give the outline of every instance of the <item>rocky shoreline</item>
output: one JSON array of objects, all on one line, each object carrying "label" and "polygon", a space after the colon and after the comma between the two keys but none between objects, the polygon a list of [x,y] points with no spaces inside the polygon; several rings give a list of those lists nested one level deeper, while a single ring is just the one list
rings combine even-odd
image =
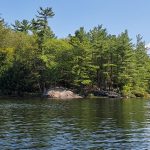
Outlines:
[{"label": "rocky shoreline", "polygon": [[61,87],[56,87],[54,88],[55,87],[51,88],[45,91],[43,95],[45,97],[55,99],[75,99],[87,97],[101,97],[116,98],[121,98],[121,95],[119,93],[111,91],[97,90],[90,92],[91,93],[82,94],[82,96],[76,93],[72,90]]},{"label": "rocky shoreline", "polygon": [[74,99],[83,98],[83,97],[75,93],[71,90],[61,87],[56,87],[54,88],[48,89],[43,95],[44,97],[56,99]]},{"label": "rocky shoreline", "polygon": [[98,90],[97,91],[93,91],[93,95],[98,97],[102,97],[115,98],[121,98],[122,97],[121,94],[118,93],[113,91],[112,91]]}]

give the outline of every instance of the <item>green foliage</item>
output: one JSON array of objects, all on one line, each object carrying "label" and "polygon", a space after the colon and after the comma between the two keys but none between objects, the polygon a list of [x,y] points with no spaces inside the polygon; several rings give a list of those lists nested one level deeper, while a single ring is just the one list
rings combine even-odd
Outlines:
[{"label": "green foliage", "polygon": [[150,59],[145,48],[145,44],[140,35],[137,35],[137,43],[134,45],[128,35],[127,29],[117,36],[108,34],[107,30],[100,25],[100,26],[95,27],[88,32],[82,27],[75,31],[74,35],[70,35],[64,39],[57,39],[48,24],[48,19],[53,17],[54,13],[51,8],[45,8],[40,7],[39,11],[37,11],[38,15],[31,21],[24,20],[15,22],[12,29],[8,28],[5,24],[4,20],[0,18],[0,88],[0,92],[6,94],[16,94],[21,95],[25,92],[43,92],[44,89],[53,86],[59,85],[71,88],[73,87],[77,88],[81,91],[84,89],[96,87],[105,90],[116,90],[121,92],[125,97],[142,97],[150,93]]},{"label": "green foliage", "polygon": [[70,82],[71,78],[72,74],[71,76],[72,63],[71,63],[73,58],[72,51],[72,47],[68,42],[67,40],[49,39],[45,41],[44,46],[44,50],[42,55],[41,55],[43,60],[45,63],[47,68],[46,72],[47,76],[47,81],[49,81],[49,84],[55,84],[55,85],[63,81],[63,84],[67,84]]},{"label": "green foliage", "polygon": [[71,36],[69,37],[70,43],[73,47],[73,60],[72,72],[74,83],[75,85],[79,86],[83,86],[88,85],[92,83],[94,72],[95,74],[94,65],[92,63],[92,54],[90,42],[88,36],[88,35],[85,31],[83,27],[80,28],[80,29],[75,32],[75,36]]},{"label": "green foliage", "polygon": [[24,19],[22,22],[21,22],[17,20],[16,19],[15,24],[12,24],[13,28],[14,32],[15,31],[23,32],[27,34],[31,28],[31,25],[29,21]]},{"label": "green foliage", "polygon": [[122,95],[125,97],[134,97],[134,95],[132,93],[132,85],[130,84],[126,85],[123,86]]}]

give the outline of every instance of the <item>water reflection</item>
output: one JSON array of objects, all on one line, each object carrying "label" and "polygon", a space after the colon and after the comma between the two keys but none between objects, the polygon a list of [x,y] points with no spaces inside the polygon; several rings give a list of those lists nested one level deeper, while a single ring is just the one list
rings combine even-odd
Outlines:
[{"label": "water reflection", "polygon": [[0,100],[0,149],[110,149],[150,149],[150,101],[137,99],[133,100],[118,100],[96,99],[89,99],[68,101],[52,100],[41,100],[39,99],[35,100]]}]

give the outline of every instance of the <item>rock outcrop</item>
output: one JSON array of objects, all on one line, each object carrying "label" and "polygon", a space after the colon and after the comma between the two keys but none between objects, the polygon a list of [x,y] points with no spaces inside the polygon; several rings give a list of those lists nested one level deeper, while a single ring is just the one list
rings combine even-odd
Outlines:
[{"label": "rock outcrop", "polygon": [[52,88],[46,91],[47,92],[43,95],[49,98],[58,99],[69,99],[82,98],[82,97],[77,94],[76,94],[70,90],[64,88],[56,87],[57,88]]},{"label": "rock outcrop", "polygon": [[115,98],[121,98],[121,95],[119,93],[111,91],[98,90],[93,92],[94,96],[102,97],[100,96],[104,97]]}]

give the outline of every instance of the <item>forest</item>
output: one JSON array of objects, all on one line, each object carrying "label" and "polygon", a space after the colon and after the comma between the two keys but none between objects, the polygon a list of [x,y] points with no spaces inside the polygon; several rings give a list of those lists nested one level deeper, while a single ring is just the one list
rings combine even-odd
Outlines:
[{"label": "forest", "polygon": [[94,27],[88,31],[81,27],[75,31],[73,35],[69,34],[66,38],[61,39],[56,36],[49,25],[48,21],[53,18],[55,15],[51,7],[44,8],[40,7],[35,16],[32,20],[16,20],[12,25],[8,25],[2,17],[0,20],[0,95],[13,95],[15,94],[21,96],[25,93],[43,93],[43,90],[51,87],[60,86],[73,89],[77,89],[82,93],[96,89],[114,91],[121,93],[120,95],[132,97],[136,96],[141,97],[145,97],[149,95],[150,91],[150,58],[145,47],[145,43],[140,33],[136,37],[136,43],[133,43],[126,30],[118,35],[112,35],[108,33],[106,28],[101,25]]}]

